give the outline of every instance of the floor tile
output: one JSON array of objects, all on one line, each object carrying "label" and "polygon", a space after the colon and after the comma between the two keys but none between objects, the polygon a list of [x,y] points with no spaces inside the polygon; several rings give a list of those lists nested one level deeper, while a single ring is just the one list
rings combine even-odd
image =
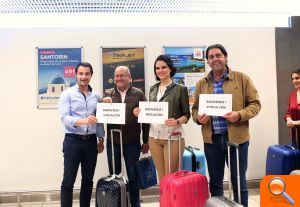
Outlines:
[{"label": "floor tile", "polygon": [[[259,189],[250,189],[249,192],[249,207],[260,207],[260,193]],[[149,196],[151,195],[147,196],[143,196],[142,199],[141,206],[144,207],[159,207],[159,196],[155,195]],[[43,202],[45,203],[40,202],[22,203],[22,207],[59,207],[61,202],[57,201],[52,201],[50,202]],[[0,204],[0,207],[17,207],[17,203],[10,203],[8,204]],[[78,200],[73,201],[73,207],[80,207],[79,204]],[[91,207],[95,207],[95,201],[93,198],[91,202]],[[229,191],[225,192],[225,195],[228,196],[228,192]]]},{"label": "floor tile", "polygon": [[248,202],[248,206],[251,207],[260,207],[260,203],[250,198],[249,198]]},{"label": "floor tile", "polygon": [[[23,202],[25,203],[21,203],[21,207],[41,207],[43,206],[43,202]],[[18,204],[16,203],[11,203],[7,204],[0,204],[0,207],[18,207]]]}]

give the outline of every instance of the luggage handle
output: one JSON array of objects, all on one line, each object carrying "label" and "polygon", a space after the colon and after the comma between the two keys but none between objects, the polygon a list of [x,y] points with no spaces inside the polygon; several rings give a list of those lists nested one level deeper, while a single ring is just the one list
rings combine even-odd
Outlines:
[{"label": "luggage handle", "polygon": [[241,192],[240,179],[239,162],[239,144],[238,144],[231,142],[228,141],[227,144],[228,162],[228,166],[229,172],[228,170],[229,184],[229,198],[232,199],[232,194],[231,177],[231,171],[230,152],[230,148],[231,146],[235,147],[236,151],[237,169],[237,175],[238,193],[238,202],[241,203]]},{"label": "luggage handle", "polygon": [[[171,173],[171,137],[176,136],[178,136],[179,148],[178,146],[179,152],[178,150],[179,166],[179,172],[181,169],[181,145],[182,133],[180,132],[172,132],[168,134],[168,158],[169,164],[168,162],[169,166],[169,173]],[[168,129],[169,131],[169,128]]]},{"label": "luggage handle", "polygon": [[[300,142],[299,144],[298,131],[300,126],[297,125],[291,128],[289,128],[290,134],[292,138],[292,143],[293,141],[296,145],[296,147],[294,148],[300,149],[300,144],[299,146]],[[293,129],[295,132],[295,136],[293,136]]]},{"label": "luggage handle", "polygon": [[197,150],[201,150],[200,149],[195,147],[189,146],[184,148],[188,150],[190,151],[191,150],[195,150],[193,149]]},{"label": "luggage handle", "polygon": [[235,148],[239,148],[239,144],[237,144],[232,142],[228,142],[226,143],[230,146],[234,146]]},{"label": "luggage handle", "polygon": [[172,132],[168,135],[172,137],[173,136],[180,136],[181,138],[181,132]]},{"label": "luggage handle", "polygon": [[294,155],[295,161],[295,169],[297,169],[299,163],[298,162],[297,155],[296,154],[296,150],[298,150],[294,147],[290,145],[284,145],[284,147],[285,147],[292,150]]},{"label": "luggage handle", "polygon": [[296,141],[296,146],[299,150],[300,147],[299,144],[298,131],[298,126],[295,127],[296,134],[295,141],[296,139],[295,143]]},{"label": "luggage handle", "polygon": [[200,163],[201,162],[197,161],[196,156],[194,152],[194,150],[198,150],[199,151],[200,149],[190,146],[184,148],[186,149],[186,150],[191,153],[192,163],[192,171],[197,171],[197,169],[200,169]]},{"label": "luggage handle", "polygon": [[290,145],[284,145],[284,147],[294,150],[295,150],[295,147],[294,147]]},{"label": "luggage handle", "polygon": [[175,173],[173,174],[178,177],[182,177],[187,176],[190,172],[187,170],[181,170],[183,171],[179,171]]},{"label": "luggage handle", "polygon": [[116,174],[115,167],[115,158],[114,160],[115,155],[114,150],[113,133],[116,132],[114,133],[119,133],[120,135],[120,141],[121,157],[121,172],[120,174],[123,178],[124,176],[124,161],[123,146],[122,131],[118,129],[112,129],[110,130],[111,134],[111,140],[112,156],[113,172],[115,174]]}]

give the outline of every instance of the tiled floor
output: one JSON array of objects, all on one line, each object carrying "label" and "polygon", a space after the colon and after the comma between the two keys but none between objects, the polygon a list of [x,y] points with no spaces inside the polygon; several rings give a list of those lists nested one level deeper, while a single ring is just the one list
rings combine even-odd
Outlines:
[{"label": "tiled floor", "polygon": [[[259,189],[250,189],[249,192],[249,207],[259,207],[260,205],[260,198]],[[61,204],[57,201],[53,202],[38,202],[26,203],[22,203],[22,205],[20,206],[27,207],[59,207],[60,205]],[[159,205],[159,201],[158,203],[159,197],[157,196],[144,196],[143,198],[142,207],[158,207]],[[1,207],[15,207],[18,205],[16,204],[0,204]],[[79,205],[78,201],[74,201],[74,207],[79,207]],[[96,201],[92,200],[91,205],[91,207],[95,207],[94,202]]]}]

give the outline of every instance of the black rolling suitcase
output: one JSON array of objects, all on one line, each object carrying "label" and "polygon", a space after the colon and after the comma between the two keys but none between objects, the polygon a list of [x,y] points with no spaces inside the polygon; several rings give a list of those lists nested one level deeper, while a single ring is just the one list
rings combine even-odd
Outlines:
[{"label": "black rolling suitcase", "polygon": [[113,134],[115,133],[119,133],[120,135],[121,158],[121,166],[122,170],[120,175],[113,174],[106,177],[103,177],[98,180],[96,190],[96,207],[129,207],[130,205],[130,198],[129,193],[128,182],[125,177],[123,172],[124,172],[123,148],[122,139],[122,134],[121,130],[113,129],[111,131],[111,141],[112,151],[113,157],[112,155],[113,168],[114,174],[115,172],[114,154],[113,139]]},{"label": "black rolling suitcase", "polygon": [[[205,207],[242,207],[244,206],[240,204],[241,202],[241,191],[240,182],[239,163],[239,145],[237,144],[232,143],[228,142],[228,165],[229,171],[228,175],[229,179],[229,197],[221,196],[216,196],[209,198],[206,202]],[[235,202],[231,197],[232,197],[231,184],[231,180],[230,155],[230,147],[233,146],[236,148],[237,166],[237,172],[238,192],[238,197],[239,203]]]}]

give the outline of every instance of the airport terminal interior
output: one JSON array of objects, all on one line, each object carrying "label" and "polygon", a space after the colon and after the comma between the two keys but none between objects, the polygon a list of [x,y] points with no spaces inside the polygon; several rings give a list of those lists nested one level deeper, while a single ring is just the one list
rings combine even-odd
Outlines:
[{"label": "airport terminal interior", "polygon": [[[273,145],[291,145],[291,133],[284,118],[287,109],[289,95],[294,89],[291,80],[291,72],[300,66],[300,3],[296,0],[280,0],[271,2],[266,0],[212,0],[208,1],[172,0],[45,0],[23,1],[0,0],[0,53],[2,77],[0,83],[2,90],[0,106],[2,112],[0,146],[0,207],[16,206],[33,207],[60,207],[60,187],[63,176],[63,154],[62,149],[64,137],[63,126],[57,106],[58,99],[62,91],[74,85],[74,66],[65,66],[59,71],[51,72],[46,62],[55,57],[63,59],[58,64],[80,60],[93,64],[94,71],[90,84],[102,96],[106,89],[114,86],[113,72],[109,72],[122,58],[131,69],[133,85],[142,89],[148,99],[150,87],[156,83],[153,71],[153,64],[157,56],[163,54],[172,54],[177,57],[178,52],[194,51],[196,63],[190,67],[178,66],[179,74],[173,80],[188,87],[190,107],[195,99],[195,84],[208,73],[210,68],[205,57],[205,49],[210,45],[218,43],[224,45],[228,52],[228,64],[230,68],[247,74],[253,82],[258,92],[262,107],[258,115],[249,121],[250,127],[250,135],[248,159],[247,180],[249,191],[249,207],[261,207],[260,183],[266,174],[266,162],[268,148]],[[200,127],[191,119],[183,126],[186,146],[192,146],[204,151],[204,145]],[[140,190],[142,207],[159,207],[159,185],[155,185],[145,190]],[[98,154],[91,204],[95,207],[95,187],[97,180],[109,174],[105,147],[104,152]],[[81,175],[79,170],[74,187],[73,207],[80,206],[78,201]],[[228,172],[225,168],[224,185],[225,195],[228,195]],[[116,51],[121,51],[111,58],[111,54]],[[61,54],[56,56],[46,56],[57,53]]]}]

